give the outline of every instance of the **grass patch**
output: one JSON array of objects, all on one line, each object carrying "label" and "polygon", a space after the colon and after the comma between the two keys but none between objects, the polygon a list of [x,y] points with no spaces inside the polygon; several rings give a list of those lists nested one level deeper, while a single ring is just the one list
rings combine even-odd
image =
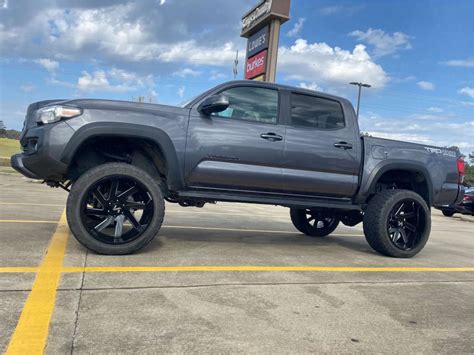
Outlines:
[{"label": "grass patch", "polygon": [[1,163],[2,158],[8,158],[8,162],[11,155],[15,154],[20,152],[20,142],[17,140],[5,138],[0,138],[0,165]]}]

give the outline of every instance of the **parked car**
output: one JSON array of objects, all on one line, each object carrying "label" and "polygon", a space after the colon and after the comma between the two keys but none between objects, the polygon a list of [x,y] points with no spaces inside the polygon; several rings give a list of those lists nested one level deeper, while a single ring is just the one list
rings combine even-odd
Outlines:
[{"label": "parked car", "polygon": [[12,166],[27,177],[44,180],[51,186],[60,186],[70,191],[67,203],[67,216],[70,229],[79,242],[95,252],[106,254],[128,254],[143,248],[158,234],[164,217],[164,201],[198,207],[210,202],[225,201],[280,205],[290,207],[290,217],[296,229],[309,236],[322,237],[331,234],[340,222],[351,227],[363,221],[364,234],[371,247],[382,254],[394,257],[411,257],[420,252],[428,240],[431,226],[430,207],[457,203],[463,197],[461,181],[464,169],[459,151],[430,146],[371,137],[361,137],[354,109],[347,99],[299,88],[252,81],[235,81],[219,85],[178,107],[145,103],[84,99],[40,101],[29,106],[21,139],[23,152],[12,157]]},{"label": "parked car", "polygon": [[474,187],[470,187],[465,190],[464,196],[462,200],[459,204],[449,206],[442,206],[441,210],[444,216],[450,217],[457,213],[474,216]]}]

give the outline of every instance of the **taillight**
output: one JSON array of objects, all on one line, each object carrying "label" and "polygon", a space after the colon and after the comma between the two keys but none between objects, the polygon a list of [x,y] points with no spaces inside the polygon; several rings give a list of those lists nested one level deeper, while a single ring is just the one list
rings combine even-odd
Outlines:
[{"label": "taillight", "polygon": [[459,183],[462,184],[464,180],[465,170],[465,164],[464,159],[463,157],[459,157],[457,160],[457,167],[459,179]]},{"label": "taillight", "polygon": [[465,195],[463,199],[463,202],[467,202],[472,200],[472,197],[468,195]]}]

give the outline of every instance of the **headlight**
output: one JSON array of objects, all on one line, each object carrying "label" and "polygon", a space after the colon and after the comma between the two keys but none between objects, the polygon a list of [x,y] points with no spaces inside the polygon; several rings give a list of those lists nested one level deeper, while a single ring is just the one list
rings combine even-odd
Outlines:
[{"label": "headlight", "polygon": [[70,118],[78,116],[82,114],[82,110],[80,108],[68,106],[49,106],[42,108],[37,111],[37,117],[36,121],[46,124],[58,121],[63,118]]}]

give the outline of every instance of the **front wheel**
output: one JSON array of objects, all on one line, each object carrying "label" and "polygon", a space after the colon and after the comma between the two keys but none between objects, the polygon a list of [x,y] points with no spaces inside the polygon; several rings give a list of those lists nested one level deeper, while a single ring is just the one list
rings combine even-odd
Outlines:
[{"label": "front wheel", "polygon": [[314,237],[324,237],[332,233],[337,227],[339,223],[339,219],[332,215],[324,213],[324,211],[320,211],[308,209],[296,209],[292,208],[290,211],[290,215],[292,222],[296,228],[301,232],[309,236]]},{"label": "front wheel", "polygon": [[164,215],[164,200],[158,184],[144,171],[137,167],[122,163],[107,163],[91,169],[82,175],[73,185],[67,201],[67,217],[69,226],[73,234],[80,243],[89,249],[98,253],[111,255],[128,254],[135,252],[146,246],[156,235],[160,229]]},{"label": "front wheel", "polygon": [[363,227],[366,239],[369,244],[373,249],[382,254],[393,257],[402,258],[409,258],[419,253],[424,247],[428,240],[431,227],[431,218],[430,211],[426,203],[421,196],[411,190],[386,190],[379,193],[371,199],[364,214]]}]

